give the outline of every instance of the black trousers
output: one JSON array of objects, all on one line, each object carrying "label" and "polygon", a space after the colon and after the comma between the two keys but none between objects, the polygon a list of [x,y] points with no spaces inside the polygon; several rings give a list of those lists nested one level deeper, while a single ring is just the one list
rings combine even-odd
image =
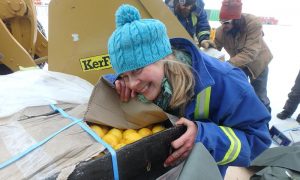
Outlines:
[{"label": "black trousers", "polygon": [[289,112],[292,113],[294,113],[298,106],[300,102],[300,70],[299,70],[295,83],[291,90],[291,91],[288,95],[288,99],[285,104],[283,109],[284,109]]},{"label": "black trousers", "polygon": [[259,76],[255,79],[253,79],[251,73],[248,69],[249,68],[244,68],[242,69],[247,76],[250,80],[250,83],[254,89],[256,94],[258,97],[262,102],[268,110],[270,112],[271,112],[270,101],[267,95],[267,90],[268,72],[269,72],[268,65]]}]

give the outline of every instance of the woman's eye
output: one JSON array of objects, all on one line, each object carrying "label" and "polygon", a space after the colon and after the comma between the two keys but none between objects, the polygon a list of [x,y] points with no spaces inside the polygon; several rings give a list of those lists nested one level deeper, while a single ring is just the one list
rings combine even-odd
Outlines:
[{"label": "woman's eye", "polygon": [[142,72],[143,68],[140,68],[133,71],[134,74],[138,74]]},{"label": "woman's eye", "polygon": [[126,82],[127,82],[129,78],[127,77],[129,76],[121,76],[122,79]]},{"label": "woman's eye", "polygon": [[123,78],[125,82],[128,82],[129,80],[128,76],[126,76]]}]

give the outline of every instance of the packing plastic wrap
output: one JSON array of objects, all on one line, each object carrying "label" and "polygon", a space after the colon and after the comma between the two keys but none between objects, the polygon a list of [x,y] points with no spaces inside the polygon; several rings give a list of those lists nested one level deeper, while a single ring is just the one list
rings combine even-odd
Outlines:
[{"label": "packing plastic wrap", "polygon": [[[103,151],[104,147],[102,144],[98,143],[84,130],[77,124],[74,124],[34,150],[28,153],[24,156],[16,161],[0,169],[0,179],[44,179],[60,172],[60,175],[68,176],[74,169],[77,163],[87,160]],[[49,106],[44,106],[28,107],[8,117],[0,118],[0,167],[16,157],[29,149],[36,144],[41,142],[51,135],[74,122],[69,119],[64,117],[58,113],[50,114],[54,110]],[[86,109],[86,105],[64,104],[59,104],[58,106],[64,110],[69,115],[76,118],[82,118]]]},{"label": "packing plastic wrap", "polygon": [[38,69],[34,69],[36,70],[20,71],[7,75],[0,76],[0,82],[1,86],[0,91],[1,98],[0,99],[0,117],[5,117],[10,115],[26,107],[35,106],[54,104],[58,101],[69,103],[79,104],[83,104],[88,102],[90,96],[93,88],[92,84],[76,76],[55,72]]}]

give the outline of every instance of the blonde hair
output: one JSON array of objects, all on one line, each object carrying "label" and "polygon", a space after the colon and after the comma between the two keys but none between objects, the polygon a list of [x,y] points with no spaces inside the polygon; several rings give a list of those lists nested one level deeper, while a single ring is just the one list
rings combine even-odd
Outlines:
[{"label": "blonde hair", "polygon": [[165,75],[169,82],[172,88],[172,97],[170,101],[169,106],[171,109],[175,109],[179,108],[181,114],[183,112],[186,105],[192,98],[194,95],[194,91],[195,81],[194,76],[192,72],[192,67],[176,59],[176,57],[172,54],[164,58],[164,71]]}]

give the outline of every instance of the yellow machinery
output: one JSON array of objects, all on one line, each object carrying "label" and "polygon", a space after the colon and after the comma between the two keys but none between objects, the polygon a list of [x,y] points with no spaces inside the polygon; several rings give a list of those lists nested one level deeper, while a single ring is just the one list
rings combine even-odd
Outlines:
[{"label": "yellow machinery", "polygon": [[51,0],[49,7],[49,31],[48,42],[38,29],[35,8],[32,0],[0,0],[0,75],[3,64],[13,72],[19,70],[20,66],[25,67],[36,66],[35,58],[40,57],[47,57],[49,70],[61,72],[78,76],[89,81],[94,84],[98,80],[101,75],[113,72],[110,64],[107,48],[107,42],[109,37],[115,29],[115,12],[120,5],[126,3],[136,6],[140,10],[142,18],[154,18],[159,19],[167,26],[169,37],[180,37],[191,38],[162,0],[115,0],[111,1],[97,0]]},{"label": "yellow machinery", "polygon": [[[0,3],[0,66],[13,72],[19,70],[21,66],[24,67],[29,67],[36,66],[35,57],[46,57],[48,53],[48,43],[46,39],[37,28],[37,21],[35,9],[34,5],[32,0],[1,0]],[[3,74],[0,69],[0,74]],[[41,61],[37,62],[41,64]]]},{"label": "yellow machinery", "polygon": [[167,27],[169,37],[183,37],[191,39],[191,38],[184,28],[164,3],[162,0],[83,0],[51,0],[49,7],[49,53],[48,58],[49,70],[57,71],[75,75],[87,80],[94,84],[98,80],[101,75],[112,72],[108,55],[107,42],[109,37],[115,29],[115,12],[120,5],[125,3],[133,5],[139,9],[141,14],[142,18],[153,18],[160,19]]}]

